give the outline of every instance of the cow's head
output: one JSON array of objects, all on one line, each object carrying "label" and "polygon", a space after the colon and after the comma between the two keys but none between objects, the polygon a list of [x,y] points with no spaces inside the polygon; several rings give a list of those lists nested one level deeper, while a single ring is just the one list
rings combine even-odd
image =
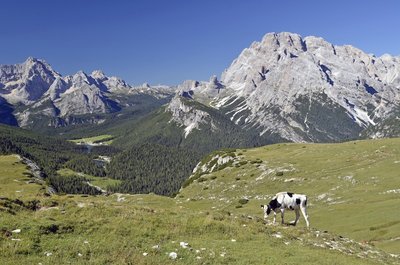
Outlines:
[{"label": "cow's head", "polygon": [[270,205],[261,205],[261,208],[263,208],[264,215],[264,219],[266,219],[271,212],[271,208]]}]

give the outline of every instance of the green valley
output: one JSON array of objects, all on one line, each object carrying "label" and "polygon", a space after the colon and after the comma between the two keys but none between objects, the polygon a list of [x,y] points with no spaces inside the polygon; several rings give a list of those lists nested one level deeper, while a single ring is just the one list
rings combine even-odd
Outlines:
[{"label": "green valley", "polygon": [[[174,198],[152,195],[133,195],[117,193],[108,196],[68,195],[45,196],[41,184],[26,182],[25,168],[15,156],[2,156],[0,172],[2,183],[1,205],[0,263],[5,264],[69,264],[173,264],[300,264],[399,264],[399,223],[397,208],[400,199],[398,195],[399,191],[400,139],[384,139],[331,144],[278,144],[250,149],[233,149],[214,152],[203,159],[185,185]],[[260,205],[267,203],[272,196],[280,190],[308,194],[311,229],[307,230],[302,219],[297,227],[271,224],[270,220],[264,221]],[[33,199],[37,200],[38,208],[27,207]],[[285,219],[288,223],[295,215],[289,212]],[[171,251],[178,255],[175,261],[169,257]]]}]

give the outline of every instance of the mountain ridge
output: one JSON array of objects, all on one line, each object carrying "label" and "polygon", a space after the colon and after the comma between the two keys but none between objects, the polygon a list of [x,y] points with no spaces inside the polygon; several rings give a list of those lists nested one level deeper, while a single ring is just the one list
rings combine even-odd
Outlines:
[{"label": "mountain ridge", "polygon": [[[100,70],[94,70],[90,75],[80,71],[73,75],[63,77],[55,71],[43,60],[29,58],[22,64],[11,66],[0,66],[0,97],[4,103],[1,114],[2,122],[17,123],[23,127],[33,126],[37,115],[42,120],[49,120],[46,126],[55,127],[84,124],[100,124],[108,120],[106,113],[119,113],[131,105],[126,98],[138,95],[148,95],[159,101],[158,107],[170,100],[169,106],[174,103],[173,98],[178,96],[199,102],[218,110],[233,122],[242,127],[244,131],[253,130],[261,136],[279,135],[279,138],[295,142],[325,142],[340,141],[365,137],[399,136],[396,123],[384,121],[396,119],[400,102],[400,58],[386,54],[379,57],[364,52],[350,45],[334,45],[319,37],[312,36],[304,37],[294,33],[267,33],[260,41],[256,41],[242,51],[239,55],[222,74],[220,81],[216,76],[212,76],[209,81],[188,80],[176,86],[158,86],[152,87],[147,84],[135,87],[116,77],[108,77]],[[195,125],[186,132],[186,136],[199,127]],[[194,124],[189,120],[181,120],[181,124]]]},{"label": "mountain ridge", "polygon": [[[0,65],[0,98],[9,105],[14,107],[12,111],[7,111],[8,116],[1,121],[15,126],[15,122],[9,122],[17,120],[20,127],[29,127],[33,122],[34,118],[30,117],[36,115],[48,120],[47,126],[64,126],[70,124],[68,121],[73,117],[82,115],[103,114],[120,111],[122,107],[118,97],[134,97],[141,94],[149,95],[155,98],[162,99],[168,97],[171,93],[167,87],[159,86],[154,87],[146,86],[133,87],[120,78],[113,76],[109,77],[99,70],[95,70],[90,74],[80,71],[73,75],[68,75],[64,77],[60,74],[52,69],[50,65],[43,60],[29,57],[26,61],[20,64],[12,65]],[[94,123],[102,122],[101,118]]]},{"label": "mountain ridge", "polygon": [[[212,101],[212,105],[218,108],[226,108],[228,116],[237,123],[244,123],[245,126],[259,128],[260,134],[269,133],[273,130],[278,131],[281,136],[291,141],[320,141],[314,133],[309,133],[308,128],[312,125],[307,118],[308,112],[297,108],[307,105],[310,109],[313,104],[318,104],[317,109],[323,110],[325,102],[333,109],[337,109],[342,119],[335,121],[339,123],[345,122],[350,133],[338,134],[330,140],[335,141],[358,137],[361,131],[368,127],[374,126],[392,114],[399,104],[400,100],[400,58],[387,55],[379,57],[369,55],[350,45],[336,46],[320,38],[311,36],[303,38],[297,34],[284,32],[266,34],[260,42],[254,42],[240,54],[224,72],[221,77],[221,83],[224,88]],[[320,126],[319,131],[329,133],[327,126]],[[336,117],[323,112],[323,115],[334,121]],[[193,95],[196,97],[196,88]],[[203,93],[197,90],[199,94]]]}]

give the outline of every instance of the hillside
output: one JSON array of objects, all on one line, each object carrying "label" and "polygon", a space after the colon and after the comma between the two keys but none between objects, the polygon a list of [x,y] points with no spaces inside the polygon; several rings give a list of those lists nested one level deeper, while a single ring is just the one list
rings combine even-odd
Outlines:
[{"label": "hillside", "polygon": [[[98,194],[96,190],[86,184],[86,179],[79,176],[79,174],[84,173],[100,177],[105,177],[105,169],[97,165],[94,159],[101,155],[111,155],[119,151],[113,147],[105,146],[101,146],[93,148],[91,154],[87,153],[87,148],[81,145],[76,145],[70,142],[60,139],[52,137],[47,137],[22,129],[4,125],[0,125],[0,155],[17,154],[26,159],[30,160],[30,163],[35,165],[37,169],[41,179],[46,180],[51,187],[50,190],[58,192],[77,193]],[[58,170],[67,168],[81,172],[72,176],[67,176],[58,174]]]},{"label": "hillside", "polygon": [[111,189],[118,192],[141,193],[153,192],[160,195],[171,195],[176,193],[190,174],[197,163],[203,156],[215,150],[223,148],[252,147],[262,145],[276,141],[276,138],[259,137],[257,133],[250,130],[244,130],[216,110],[192,100],[177,96],[167,105],[136,121],[134,125],[124,130],[115,131],[115,138],[111,144],[123,150],[120,154],[115,155],[107,168],[109,177],[122,180],[123,184]]},{"label": "hillside", "polygon": [[[399,202],[400,139],[392,139],[359,141],[336,144],[280,144],[251,149],[238,150],[227,154],[214,154],[197,166],[197,170],[188,182],[193,182],[189,186],[182,190],[179,196],[193,200],[207,208],[211,206],[217,209],[234,210],[239,199],[245,198],[250,201],[243,209],[239,208],[239,212],[256,214],[259,210],[259,203],[271,198],[277,191],[288,191],[307,194],[309,198],[311,223],[313,227],[318,227],[362,241],[368,242],[387,251],[398,252],[400,244],[399,236],[400,224],[397,212],[393,210]],[[210,172],[214,165],[218,165],[217,160],[219,156],[225,156],[226,163],[214,167],[214,171]],[[229,162],[228,157],[233,157]]]},{"label": "hillside", "polygon": [[[53,195],[49,197],[44,196],[41,190],[43,183],[27,183],[26,169],[15,156],[4,156],[0,158],[0,178],[2,182],[0,209],[3,231],[0,240],[0,263],[5,264],[36,263],[49,264],[86,264],[117,263],[152,264],[283,264],[396,264],[400,264],[399,254],[399,224],[396,210],[399,203],[398,190],[399,185],[398,166],[400,159],[400,139],[349,142],[341,144],[280,144],[251,149],[238,149],[234,151],[220,151],[204,158],[191,179],[175,198],[146,195],[115,194],[108,196]],[[307,194],[309,198],[309,212],[312,230],[307,231],[301,218],[298,227],[264,224],[260,204],[266,203],[274,193],[284,190]],[[168,256],[172,251],[178,254],[177,260],[172,260]],[[295,215],[288,213],[285,221],[290,221]],[[226,158],[219,161],[228,162],[218,164],[216,156]],[[35,199],[36,208],[29,207]]]}]

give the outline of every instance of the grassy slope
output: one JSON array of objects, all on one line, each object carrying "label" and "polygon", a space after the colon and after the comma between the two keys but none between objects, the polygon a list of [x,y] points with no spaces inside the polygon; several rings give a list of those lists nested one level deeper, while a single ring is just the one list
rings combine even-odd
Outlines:
[{"label": "grassy slope", "polygon": [[[290,191],[307,194],[309,198],[309,213],[312,226],[321,229],[327,230],[362,241],[367,241],[390,252],[399,253],[400,245],[400,219],[396,209],[400,202],[399,194],[387,192],[400,187],[400,139],[386,139],[384,140],[360,141],[338,144],[281,144],[235,152],[243,154],[236,159],[250,162],[260,158],[263,163],[248,163],[240,167],[229,167],[221,171],[202,176],[209,180],[200,183],[196,181],[182,192],[180,196],[201,202],[205,207],[213,206],[220,209],[233,210],[240,198],[246,197],[251,201],[239,211],[245,213],[258,214],[260,203],[266,203],[277,191]],[[277,172],[283,172],[283,176],[277,176]],[[210,176],[217,177],[213,181]],[[300,226],[304,226],[304,222],[300,222]]]},{"label": "grassy slope", "polygon": [[[398,236],[398,224],[389,225],[396,221],[394,204],[399,200],[396,194],[379,194],[380,192],[396,188],[398,183],[395,161],[400,160],[399,151],[400,139],[379,141],[350,143],[339,145],[299,145],[292,144],[276,145],[236,152],[244,159],[252,161],[259,157],[263,163],[248,163],[239,167],[228,167],[218,172],[202,176],[208,180],[200,183],[196,181],[182,191],[175,199],[151,195],[74,196],[59,196],[45,197],[33,191],[31,195],[39,199],[42,207],[38,212],[19,208],[13,204],[15,215],[0,211],[1,228],[0,243],[0,264],[68,264],[173,264],[283,264],[352,264],[400,263],[367,244],[359,244],[334,235],[337,234],[367,240],[380,234],[386,238]],[[290,190],[309,194],[311,204],[309,212],[313,229],[307,232],[303,222],[297,227],[264,225],[259,206],[278,190]],[[0,175],[7,188],[8,193],[0,195],[15,198],[12,191],[19,188],[12,179],[24,178],[22,166],[1,156]],[[398,242],[390,243],[378,242],[377,246],[395,252]],[[329,192],[330,203],[345,200],[347,204],[331,204],[325,199],[318,201],[316,196]],[[237,208],[239,198],[247,197],[251,200],[241,208]],[[173,251],[178,252],[178,260],[172,262],[166,253]],[[11,236],[22,241],[13,241],[7,232],[19,228],[22,232]],[[180,241],[188,242],[193,250],[182,249],[179,245]],[[19,171],[4,173],[4,169],[19,166]],[[303,181],[284,182],[284,179],[305,178]],[[275,171],[294,170],[277,177]],[[338,178],[351,174],[356,181],[353,185],[350,178]],[[371,214],[369,208],[379,207],[379,212]],[[316,231],[328,230],[334,234]],[[370,201],[368,209],[364,205]],[[45,252],[52,252],[48,257]]]},{"label": "grassy slope", "polygon": [[27,182],[31,180],[31,175],[27,168],[25,164],[21,163],[17,155],[10,155],[6,156],[1,156],[0,163],[0,197],[4,197],[16,199],[26,200],[30,200],[36,198],[38,194],[43,194],[42,185],[36,183],[32,183],[27,186]]}]

